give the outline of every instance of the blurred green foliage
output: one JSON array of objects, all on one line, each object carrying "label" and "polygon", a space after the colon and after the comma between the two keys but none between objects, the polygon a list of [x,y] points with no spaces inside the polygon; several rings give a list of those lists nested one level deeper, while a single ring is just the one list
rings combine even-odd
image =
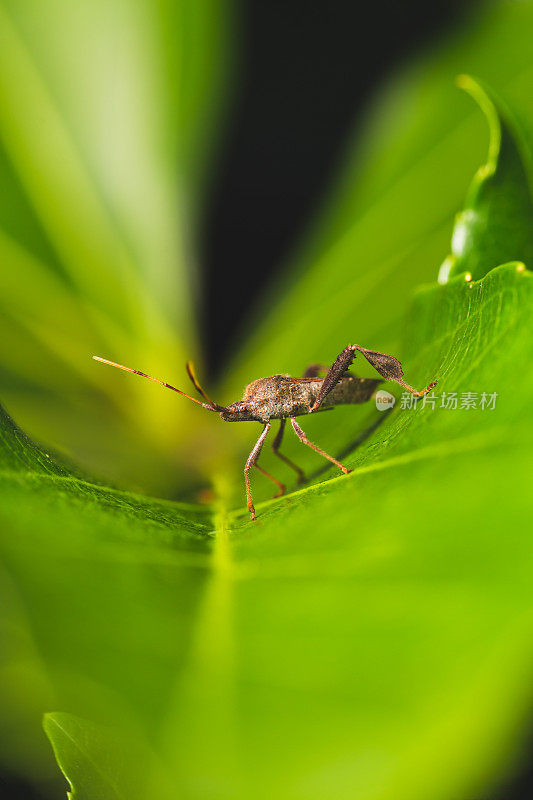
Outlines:
[{"label": "blurred green foliage", "polygon": [[163,393],[152,393],[140,382],[125,388],[110,371],[103,374],[89,358],[94,352],[166,375],[197,352],[194,328],[198,290],[193,245],[212,126],[220,118],[229,10],[212,0],[190,3],[137,0],[84,0],[74,3],[52,0],[5,0],[0,5],[0,178],[3,188],[0,204],[0,257],[3,265],[1,358],[3,398],[34,433],[78,454],[85,463],[117,476],[164,487],[177,466],[172,451],[183,424],[182,409]]},{"label": "blurred green foliage", "polygon": [[[249,379],[282,370],[298,375],[309,361],[331,361],[349,341],[400,355],[410,384],[439,379],[438,392],[498,393],[494,409],[397,408],[390,414],[346,407],[302,420],[307,433],[329,452],[344,454],[354,473],[339,477],[330,471],[282,499],[258,502],[259,520],[251,524],[243,507],[241,460],[257,432],[254,426],[230,426],[145,382],[82,360],[94,350],[174,381],[167,367],[195,350],[191,270],[194,230],[217,105],[229,10],[216,3],[40,3],[3,1],[0,14],[0,130],[5,151],[0,164],[8,198],[0,208],[5,333],[1,392],[23,428],[76,454],[84,469],[32,441],[4,412],[0,418],[3,631],[1,764],[39,784],[57,769],[40,728],[40,717],[75,798],[129,797],[444,800],[481,796],[510,768],[531,696],[532,632],[529,455],[533,440],[528,404],[533,389],[531,273],[516,258],[527,260],[531,245],[528,132],[533,116],[531,95],[533,4],[492,4],[459,35],[405,71],[380,99],[307,241],[271,293],[216,398],[235,401]],[[186,495],[193,469],[209,477],[215,499],[209,504],[175,503],[109,487],[84,474],[100,460],[105,474],[169,489],[164,471],[173,463]],[[485,158],[489,120],[489,164],[497,178],[468,195],[469,214],[456,221],[467,243],[448,281],[434,284],[472,175]],[[457,73],[478,74],[520,113],[525,134],[520,142],[501,102],[471,78],[467,80],[486,117],[452,85]],[[312,473],[321,465],[317,456],[288,437],[283,450]],[[167,307],[176,265],[183,306]],[[268,488],[257,475],[254,493],[265,498]],[[142,466],[127,464],[135,448]],[[137,102],[130,95],[132,82],[142,92]]]}]

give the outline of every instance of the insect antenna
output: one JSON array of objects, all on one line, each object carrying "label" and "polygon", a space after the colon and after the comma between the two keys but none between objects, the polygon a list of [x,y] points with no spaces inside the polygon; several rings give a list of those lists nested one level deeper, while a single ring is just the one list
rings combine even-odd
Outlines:
[{"label": "insect antenna", "polygon": [[212,401],[211,399],[203,389],[200,384],[197,378],[192,360],[186,363],[186,369],[189,377],[195,388],[200,395],[211,405],[215,408],[222,410],[222,407]]},{"label": "insect antenna", "polygon": [[126,371],[139,375],[153,381],[166,388],[170,389],[187,398],[197,404],[209,410],[216,411],[220,411],[225,410],[224,407],[218,405],[209,400],[204,392],[202,395],[203,396],[210,401],[207,403],[203,403],[192,397],[188,394],[167,383],[140,371],[125,366],[97,356],[93,356],[93,359],[117,368]]}]

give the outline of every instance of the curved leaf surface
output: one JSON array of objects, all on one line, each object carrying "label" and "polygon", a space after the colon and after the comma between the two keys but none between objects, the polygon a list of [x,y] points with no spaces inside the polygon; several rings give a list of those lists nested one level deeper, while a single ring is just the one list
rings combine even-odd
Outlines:
[{"label": "curved leaf surface", "polygon": [[479,104],[488,121],[490,140],[487,161],[477,172],[471,185],[463,211],[456,218],[452,240],[452,253],[444,262],[439,273],[439,282],[445,282],[449,278],[467,271],[475,279],[482,278],[490,269],[511,259],[524,262],[529,265],[533,265],[533,225],[527,224],[527,220],[533,221],[533,204],[528,176],[518,144],[516,125],[500,101],[496,101],[480,83],[468,76],[460,76],[457,81],[459,86],[469,92]]}]

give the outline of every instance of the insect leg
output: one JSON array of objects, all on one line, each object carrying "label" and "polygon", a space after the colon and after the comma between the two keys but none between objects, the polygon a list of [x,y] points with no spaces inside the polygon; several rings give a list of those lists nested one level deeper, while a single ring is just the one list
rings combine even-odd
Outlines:
[{"label": "insect leg", "polygon": [[317,410],[327,395],[335,386],[352,363],[355,357],[355,354],[352,346],[348,346],[341,352],[329,370],[324,380],[321,388],[311,409],[312,412]]},{"label": "insect leg", "polygon": [[360,352],[384,379],[395,381],[414,395],[419,397],[425,395],[436,385],[437,381],[433,381],[421,391],[417,391],[403,380],[403,370],[400,362],[396,357],[376,351],[369,350],[358,345],[348,345],[339,355],[333,364],[325,378],[319,393],[310,411],[317,411],[326,396],[334,387],[351,364],[355,356],[356,352]]},{"label": "insect leg", "polygon": [[280,426],[272,445],[272,449],[275,455],[283,461],[297,473],[298,477],[298,482],[301,483],[306,480],[303,470],[294,463],[286,456],[279,451],[283,437],[286,420],[282,418],[280,421]]},{"label": "insect leg", "polygon": [[352,470],[348,468],[314,444],[309,440],[304,432],[297,423],[294,417],[290,417],[294,431],[302,442],[307,445],[334,464],[346,474],[350,473]]},{"label": "insect leg", "polygon": [[264,428],[249,456],[246,462],[244,470],[245,483],[246,487],[247,503],[248,508],[252,520],[255,520],[255,509],[252,501],[251,492],[248,473],[251,467],[255,465],[261,451],[262,446],[267,435],[271,427],[271,423],[267,423]]},{"label": "insect leg", "polygon": [[275,498],[279,497],[285,494],[286,490],[286,486],[275,478],[274,476],[267,472],[264,468],[260,467],[256,462],[254,465],[256,469],[257,469],[268,478],[272,481],[279,487],[279,491],[272,497]]}]

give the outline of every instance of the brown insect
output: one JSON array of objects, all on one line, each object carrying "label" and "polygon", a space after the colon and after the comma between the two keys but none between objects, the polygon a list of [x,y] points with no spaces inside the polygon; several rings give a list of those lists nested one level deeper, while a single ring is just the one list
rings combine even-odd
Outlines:
[{"label": "brown insect", "polygon": [[[324,368],[319,364],[311,364],[300,379],[284,375],[276,375],[257,379],[245,388],[243,399],[227,406],[221,406],[213,402],[199,384],[191,361],[186,364],[187,373],[195,388],[206,402],[199,401],[179,389],[137,370],[94,356],[96,360],[150,379],[184,396],[208,410],[218,412],[223,420],[230,422],[239,421],[255,421],[263,424],[264,428],[246,462],[244,473],[248,508],[252,521],[256,516],[251,494],[248,471],[254,466],[278,486],[277,498],[285,493],[286,487],[257,463],[264,441],[271,427],[271,420],[280,419],[280,427],[272,445],[273,452],[297,473],[300,482],[306,480],[303,471],[279,450],[282,440],[286,419],[290,419],[293,429],[302,442],[330,461],[346,474],[352,471],[311,442],[296,421],[295,417],[330,409],[338,405],[363,403],[369,400],[382,379],[395,381],[417,397],[423,396],[437,384],[436,380],[421,391],[417,391],[404,382],[401,364],[394,356],[366,349],[358,345],[348,345],[339,355],[325,376],[318,375]],[[382,377],[378,379],[359,378],[347,372],[356,355],[356,351],[360,352]]]}]

